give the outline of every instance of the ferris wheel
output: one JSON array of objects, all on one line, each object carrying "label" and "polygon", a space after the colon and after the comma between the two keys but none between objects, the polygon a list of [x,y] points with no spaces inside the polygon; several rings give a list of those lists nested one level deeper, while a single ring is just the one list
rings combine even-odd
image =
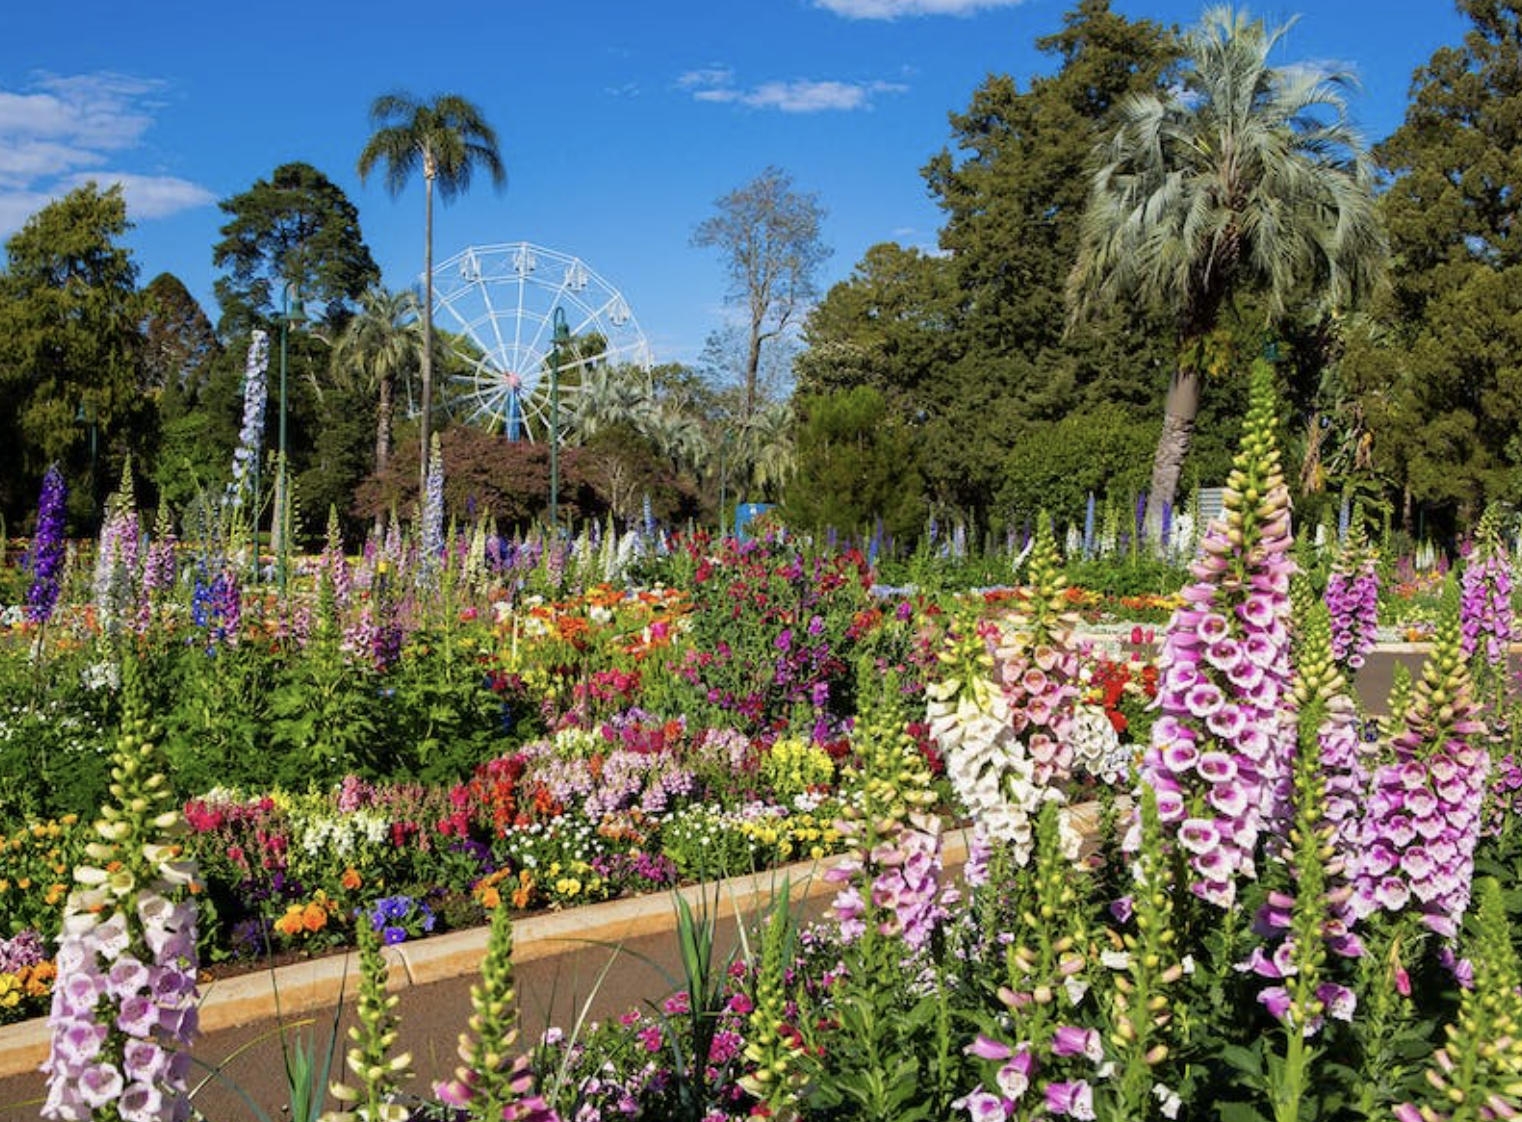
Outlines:
[{"label": "ferris wheel", "polygon": [[[551,364],[558,359],[561,429],[573,412],[585,371],[602,364],[628,364],[648,372],[652,362],[650,348],[625,297],[579,258],[525,242],[467,248],[434,268],[434,319],[459,362],[450,379],[450,398],[472,420],[516,439],[544,439],[549,436]],[[562,313],[567,330],[556,354],[556,312]]]}]

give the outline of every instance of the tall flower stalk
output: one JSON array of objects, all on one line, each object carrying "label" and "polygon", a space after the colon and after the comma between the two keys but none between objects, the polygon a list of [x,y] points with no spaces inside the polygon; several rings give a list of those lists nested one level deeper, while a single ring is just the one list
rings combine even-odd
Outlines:
[{"label": "tall flower stalk", "polygon": [[[252,509],[257,507],[257,479],[262,450],[268,394],[266,378],[269,351],[267,333],[257,329],[252,332],[246,362],[243,383],[243,410],[238,442],[234,452],[232,502],[235,507],[241,507],[246,496]],[[257,508],[250,517],[257,517]]]},{"label": "tall flower stalk", "polygon": [[510,909],[501,903],[493,912],[485,959],[482,964],[480,981],[471,986],[472,1013],[466,1031],[459,1036],[458,1054],[462,1062],[453,1079],[434,1085],[435,1093],[442,1102],[462,1111],[473,1122],[550,1122],[557,1117],[543,1099],[532,1094],[532,1073],[527,1055],[514,1054],[518,1035],[518,1017],[512,965],[512,929]]},{"label": "tall flower stalk", "polygon": [[1448,939],[1455,938],[1468,903],[1490,760],[1487,749],[1473,741],[1484,729],[1477,712],[1457,614],[1449,610],[1439,625],[1435,644],[1406,712],[1404,727],[1392,740],[1393,760],[1375,771],[1361,829],[1360,858],[1355,874],[1354,910],[1361,916],[1380,911],[1400,912],[1412,904],[1428,927]]},{"label": "tall flower stalk", "polygon": [[1355,517],[1329,575],[1324,600],[1331,614],[1332,652],[1339,665],[1349,672],[1360,669],[1377,639],[1379,581],[1376,558],[1368,542],[1359,517]]},{"label": "tall flower stalk", "polygon": [[1511,1119],[1522,1113],[1522,991],[1522,971],[1511,936],[1509,917],[1499,882],[1488,877],[1479,884],[1475,941],[1469,956],[1474,965],[1473,985],[1462,993],[1457,1019],[1445,1027],[1446,1042],[1434,1054],[1426,1079],[1431,1088],[1428,1104],[1403,1103],[1393,1110],[1397,1122],[1478,1122],[1483,1119]]},{"label": "tall flower stalk", "polygon": [[109,638],[116,638],[135,617],[138,605],[138,589],[141,582],[140,575],[141,528],[137,511],[129,458],[124,467],[120,487],[109,499],[98,547],[94,580],[94,596],[97,616],[102,632]]},{"label": "tall flower stalk", "polygon": [[445,563],[444,548],[444,467],[441,446],[437,432],[432,437],[426,475],[426,484],[421,507],[421,551],[420,578],[429,582],[436,581],[440,566]]},{"label": "tall flower stalk", "polygon": [[183,825],[161,767],[156,730],[148,719],[133,662],[125,665],[124,713],[112,762],[111,803],[105,805],[85,854],[92,863],[74,869],[75,886],[66,903],[50,1021],[51,1049],[43,1068],[49,1079],[44,1118],[109,1122],[167,1122],[188,1116],[189,1046],[197,1031],[196,948],[195,865],[183,859],[178,836]]},{"label": "tall flower stalk", "polygon": [[59,467],[54,463],[45,473],[39,500],[37,524],[25,565],[33,575],[26,598],[28,620],[43,626],[50,620],[58,600],[65,554],[65,529],[67,486]]},{"label": "tall flower stalk", "polygon": [[1196,581],[1181,592],[1186,603],[1170,620],[1159,658],[1158,718],[1142,766],[1143,780],[1156,789],[1159,818],[1187,854],[1194,876],[1190,890],[1223,909],[1235,903],[1237,878],[1257,876],[1257,851],[1266,831],[1282,833],[1287,805],[1295,730],[1290,705],[1290,579],[1292,571],[1289,498],[1274,434],[1277,411],[1271,366],[1262,361],[1254,368],[1244,432],[1224,496],[1225,517],[1208,528],[1191,571]]},{"label": "tall flower stalk", "polygon": [[1478,658],[1478,664],[1499,672],[1504,679],[1506,658],[1516,630],[1512,602],[1513,581],[1512,564],[1501,533],[1499,511],[1492,505],[1482,518],[1476,542],[1461,576],[1460,613],[1463,651],[1466,657]]},{"label": "tall flower stalk", "polygon": [[1008,845],[1017,864],[1027,864],[1033,849],[1033,823],[1043,802],[1063,800],[1061,781],[1070,775],[1074,759],[1072,729],[1079,694],[1079,660],[1071,616],[1064,614],[1066,585],[1049,518],[1041,517],[1031,555],[1029,601],[1000,623],[984,622],[971,615],[959,622],[941,656],[946,671],[940,682],[927,685],[929,725],[946,758],[951,787],[986,836]]},{"label": "tall flower stalk", "polygon": [[403,1122],[410,1115],[407,1107],[395,1100],[401,1084],[410,1077],[411,1054],[391,1055],[398,1036],[398,1020],[395,1010],[400,998],[387,992],[387,969],[379,933],[366,921],[355,924],[361,970],[356,1024],[349,1029],[352,1044],[345,1061],[355,1080],[354,1084],[335,1083],[329,1091],[345,1108],[322,1115],[322,1122]]}]

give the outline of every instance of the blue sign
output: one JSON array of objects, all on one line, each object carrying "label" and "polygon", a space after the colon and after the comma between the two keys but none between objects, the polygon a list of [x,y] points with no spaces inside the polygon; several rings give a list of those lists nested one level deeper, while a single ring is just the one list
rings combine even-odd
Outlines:
[{"label": "blue sign", "polygon": [[736,505],[734,533],[737,538],[742,542],[750,540],[750,536],[747,532],[747,526],[763,516],[773,508],[773,504],[761,503],[741,503]]}]

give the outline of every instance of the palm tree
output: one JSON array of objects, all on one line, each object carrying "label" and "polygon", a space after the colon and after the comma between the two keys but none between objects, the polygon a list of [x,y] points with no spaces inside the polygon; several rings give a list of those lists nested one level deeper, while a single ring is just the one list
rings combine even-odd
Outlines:
[{"label": "palm tree", "polygon": [[421,366],[425,350],[419,317],[420,303],[415,293],[407,289],[393,293],[382,288],[371,288],[361,295],[357,312],[349,321],[334,345],[329,367],[337,379],[359,385],[375,393],[377,402],[377,427],[375,449],[375,471],[380,474],[389,459],[396,379]]},{"label": "palm tree", "polygon": [[599,363],[583,369],[571,432],[576,439],[585,442],[601,431],[623,423],[637,429],[640,421],[649,404],[649,393],[632,368]]},{"label": "palm tree", "polygon": [[673,470],[678,473],[701,462],[707,452],[707,442],[701,426],[693,416],[671,402],[663,402],[657,405],[652,404],[642,413],[639,423],[640,431],[669,462]]},{"label": "palm tree", "polygon": [[1375,210],[1372,167],[1347,118],[1344,92],[1352,83],[1350,74],[1300,66],[1273,68],[1267,60],[1290,26],[1272,30],[1230,7],[1212,8],[1186,37],[1184,84],[1165,93],[1134,96],[1119,106],[1112,134],[1096,148],[1078,259],[1068,283],[1073,318],[1134,302],[1157,301],[1174,313],[1179,344],[1149,491],[1147,525],[1155,534],[1174,495],[1199,406],[1205,345],[1234,294],[1252,292],[1264,298],[1271,321],[1284,317],[1292,298],[1318,292],[1324,310],[1336,311],[1365,299],[1381,278],[1388,248]]},{"label": "palm tree", "polygon": [[472,103],[456,95],[440,95],[431,102],[420,101],[404,91],[379,96],[371,106],[371,121],[377,130],[365,145],[357,165],[362,182],[378,164],[385,164],[386,186],[393,197],[402,191],[415,171],[421,169],[425,184],[425,244],[424,297],[422,303],[423,348],[421,374],[421,426],[420,485],[425,485],[431,428],[433,331],[432,327],[433,203],[435,189],[445,203],[468,188],[475,168],[487,169],[499,189],[507,180],[495,133]]},{"label": "palm tree", "polygon": [[764,494],[774,496],[796,470],[796,443],[793,412],[787,402],[774,402],[753,414],[740,431],[741,461],[748,466],[749,482]]}]

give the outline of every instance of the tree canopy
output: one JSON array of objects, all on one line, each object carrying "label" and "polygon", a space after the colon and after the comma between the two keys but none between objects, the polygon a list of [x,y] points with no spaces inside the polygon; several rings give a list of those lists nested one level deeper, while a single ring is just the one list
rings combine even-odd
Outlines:
[{"label": "tree canopy", "polygon": [[152,450],[154,409],[141,390],[143,366],[142,299],[136,288],[137,268],[120,240],[130,229],[121,188],[87,183],[40,210],[6,243],[6,267],[0,275],[0,504],[12,511],[33,505],[48,464],[58,462],[68,476],[75,515],[91,516],[130,454],[144,455]]},{"label": "tree canopy", "polygon": [[784,333],[817,294],[817,270],[832,251],[823,244],[820,227],[825,211],[816,194],[796,190],[790,173],[771,165],[748,183],[717,199],[714,214],[700,222],[693,235],[694,246],[716,249],[722,255],[730,284],[727,298],[745,313],[746,355],[743,370],[742,418],[749,418],[758,406],[757,386],[763,343]]},{"label": "tree canopy", "polygon": [[267,325],[283,312],[287,285],[308,305],[307,313],[338,327],[352,304],[367,287],[380,281],[380,273],[363,238],[356,209],[339,187],[311,165],[297,162],[278,166],[268,180],[258,179],[251,188],[218,204],[229,220],[221,229],[222,239],[213,247],[213,264],[226,273],[215,282],[215,293],[222,312],[218,327],[225,340],[241,336],[254,326]]}]

